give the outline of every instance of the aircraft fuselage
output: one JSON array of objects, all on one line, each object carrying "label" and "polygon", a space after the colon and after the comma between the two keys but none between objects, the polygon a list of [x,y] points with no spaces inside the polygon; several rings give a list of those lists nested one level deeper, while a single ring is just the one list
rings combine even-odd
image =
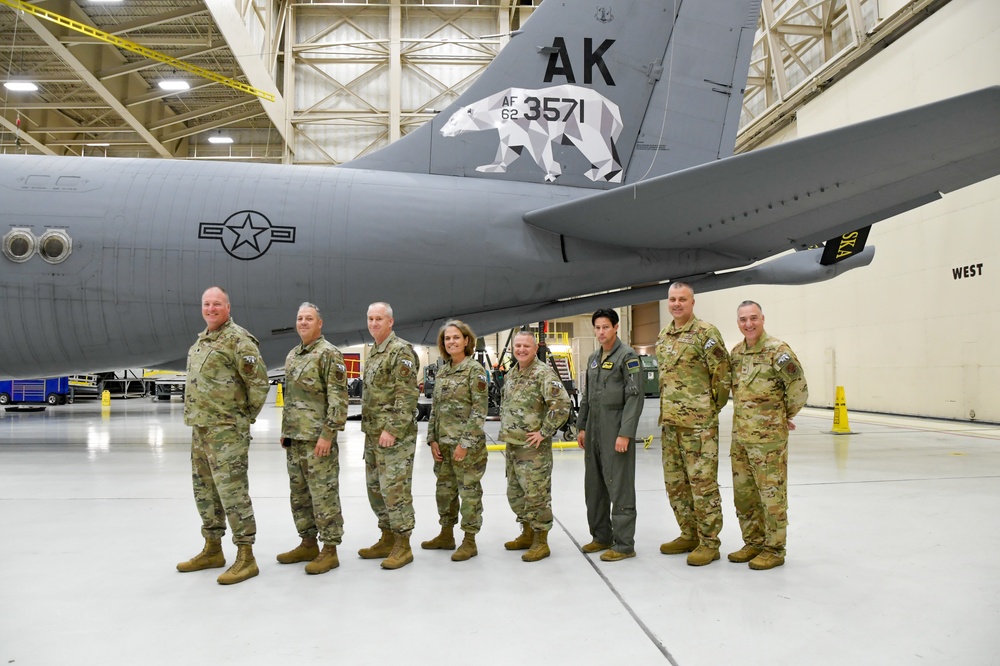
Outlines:
[{"label": "aircraft fuselage", "polygon": [[298,305],[308,299],[322,308],[327,338],[340,345],[364,340],[367,304],[382,299],[394,305],[397,328],[419,341],[433,339],[438,331],[420,326],[440,318],[508,308],[734,266],[739,261],[701,251],[633,250],[576,240],[531,227],[521,220],[526,211],[593,194],[577,188],[456,177],[332,168],[228,163],[3,156],[0,160],[0,233],[21,227],[39,239],[47,230],[63,230],[73,243],[68,258],[49,264],[38,252],[22,263],[0,256],[1,375],[40,376],[74,367],[81,371],[179,363],[202,325],[199,304],[202,290],[216,284],[230,292],[234,319],[259,337],[268,364],[279,364],[297,339],[292,326]]}]

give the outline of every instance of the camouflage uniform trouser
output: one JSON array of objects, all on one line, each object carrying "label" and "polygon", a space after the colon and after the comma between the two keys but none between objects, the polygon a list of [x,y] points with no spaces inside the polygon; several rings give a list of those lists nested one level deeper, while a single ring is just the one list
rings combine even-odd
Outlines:
[{"label": "camouflage uniform trouser", "polygon": [[411,535],[415,522],[412,494],[412,483],[413,467],[416,445],[416,436],[407,439],[399,438],[392,447],[383,448],[378,445],[379,435],[365,433],[364,455],[368,496],[371,507],[378,519],[378,527],[406,537]]},{"label": "camouflage uniform trouser", "polygon": [[192,427],[192,445],[191,456],[193,489],[197,507],[202,520],[202,534],[205,539],[221,540],[225,533],[227,517],[233,533],[233,542],[238,545],[255,543],[256,525],[248,487],[248,454],[250,439],[248,426],[223,425],[206,427],[196,426]]},{"label": "camouflage uniform trouser", "polygon": [[343,518],[339,493],[339,447],[334,437],[329,456],[317,457],[314,453],[316,441],[292,440],[291,446],[286,451],[286,461],[289,478],[291,510],[298,535],[302,538],[317,538],[325,544],[340,545],[343,534]]},{"label": "camouflage uniform trouser", "polygon": [[718,421],[706,428],[686,428],[667,425],[662,426],[662,458],[665,488],[683,538],[698,538],[701,545],[718,549],[721,543],[718,537],[722,527],[721,497],[717,480],[719,458]]},{"label": "camouflage uniform trouser", "polygon": [[[469,448],[463,461],[455,461],[453,457],[455,446],[438,443],[444,461],[434,463],[434,471],[437,478],[436,487],[436,501],[441,525],[446,527],[455,526],[461,511],[461,529],[464,533],[476,534],[481,530],[483,511],[483,491],[481,481],[485,473],[488,455],[485,445]],[[459,508],[459,499],[461,499],[461,510]]]},{"label": "camouflage uniform trouser", "polygon": [[787,526],[787,466],[788,458],[787,439],[764,443],[740,443],[734,438],[731,447],[731,458],[734,487],[734,499],[744,543],[784,557]]},{"label": "camouflage uniform trouser", "polygon": [[510,506],[516,515],[519,523],[527,525],[534,531],[550,531],[553,524],[553,515],[551,505],[551,489],[553,462],[551,439],[546,439],[536,448],[522,442],[506,442],[506,461],[507,495]]}]

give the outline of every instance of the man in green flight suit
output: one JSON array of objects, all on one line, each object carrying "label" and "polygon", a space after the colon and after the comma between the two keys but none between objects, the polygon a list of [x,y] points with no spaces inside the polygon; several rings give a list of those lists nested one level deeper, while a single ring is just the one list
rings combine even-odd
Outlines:
[{"label": "man in green flight suit", "polygon": [[603,561],[619,561],[635,556],[634,543],[636,512],[635,479],[636,453],[634,443],[639,419],[643,406],[643,397],[640,386],[641,363],[635,351],[618,338],[619,316],[614,309],[599,309],[591,316],[599,348],[588,358],[587,375],[577,421],[579,447],[585,450],[585,492],[588,520],[592,541],[581,548],[584,553],[605,552],[600,556]]}]

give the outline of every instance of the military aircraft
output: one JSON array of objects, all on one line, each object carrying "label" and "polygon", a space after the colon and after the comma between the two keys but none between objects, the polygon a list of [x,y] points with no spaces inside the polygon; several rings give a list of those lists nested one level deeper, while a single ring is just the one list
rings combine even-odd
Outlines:
[{"label": "military aircraft", "polygon": [[292,325],[299,302],[310,300],[323,308],[327,339],[342,345],[364,340],[367,304],[384,300],[394,305],[397,333],[413,342],[432,341],[443,322],[457,316],[484,333],[526,322],[663,298],[670,280],[684,279],[701,291],[747,283],[800,284],[823,280],[872,260],[863,240],[871,224],[938,198],[945,193],[1000,173],[1000,89],[996,87],[739,156],[732,156],[760,0],[544,2],[475,83],[431,122],[383,149],[337,168],[186,161],[33,156],[0,156],[0,375],[15,377],[126,367],[181,366],[201,323],[199,301],[205,287],[221,284],[230,293],[234,319],[258,336],[268,364],[278,364],[297,339]]}]

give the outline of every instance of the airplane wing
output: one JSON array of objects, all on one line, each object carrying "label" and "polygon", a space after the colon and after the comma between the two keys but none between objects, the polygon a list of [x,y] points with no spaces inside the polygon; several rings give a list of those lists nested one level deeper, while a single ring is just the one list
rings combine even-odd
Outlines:
[{"label": "airplane wing", "polygon": [[[459,315],[414,322],[396,322],[395,331],[410,342],[434,345],[440,328],[450,319],[459,318],[476,330],[493,331],[508,327],[512,321],[533,322],[570,316],[606,307],[620,307],[665,299],[672,281],[607,291],[578,297],[548,301],[508,308],[463,313]],[[693,284],[699,293],[734,287],[762,284],[773,285],[798,285],[826,281],[854,269],[868,266],[874,258],[875,248],[870,246],[836,263],[824,265],[821,261],[824,249],[818,248],[790,253],[747,269],[718,273],[714,272],[697,275],[677,275],[676,279]],[[361,331],[347,331],[325,335],[341,344],[352,344],[363,339]]]},{"label": "airplane wing", "polygon": [[789,249],[810,246],[938,199],[939,195],[1000,174],[1000,85],[961,96],[652,179],[585,198],[529,212],[523,218],[531,225],[567,236],[627,247],[668,248],[698,248],[758,260]]}]

